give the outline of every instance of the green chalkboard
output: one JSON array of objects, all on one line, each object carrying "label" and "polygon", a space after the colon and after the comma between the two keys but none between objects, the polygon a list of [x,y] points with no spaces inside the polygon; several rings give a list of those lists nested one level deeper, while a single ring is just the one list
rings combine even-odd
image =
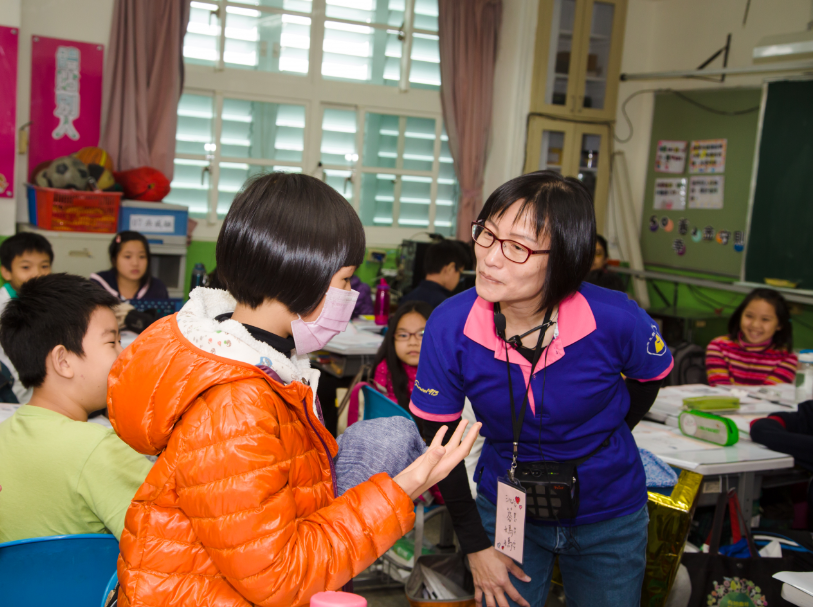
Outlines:
[{"label": "green chalkboard", "polygon": [[813,191],[812,186],[813,172],[813,82],[807,81],[772,82],[768,84],[759,150],[756,184],[751,222],[749,228],[745,277],[747,281],[763,282],[765,278],[777,278],[798,282],[798,288],[813,289]]},{"label": "green chalkboard", "polygon": [[[641,232],[641,246],[644,263],[668,268],[703,272],[738,279],[745,253],[737,238],[744,237],[746,230],[754,156],[762,91],[758,88],[725,88],[681,92],[681,96],[671,92],[656,92]],[[655,184],[657,180],[686,178],[688,187],[691,177],[702,175],[689,173],[692,141],[726,139],[724,168],[715,174],[724,178],[723,203],[721,209],[693,209],[689,207],[690,192],[686,190],[686,209],[655,209]],[[674,174],[656,171],[658,142],[664,140],[687,142],[686,157],[683,173]],[[715,237],[722,231],[727,231],[727,243],[720,243]],[[656,219],[658,224],[657,230],[652,230]],[[668,224],[668,232],[662,224]],[[682,234],[681,226],[687,230]]]}]

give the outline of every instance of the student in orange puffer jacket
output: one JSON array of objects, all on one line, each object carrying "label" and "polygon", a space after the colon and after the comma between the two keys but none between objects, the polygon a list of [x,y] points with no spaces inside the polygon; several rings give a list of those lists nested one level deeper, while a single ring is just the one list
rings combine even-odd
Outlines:
[{"label": "student in orange puffer jacket", "polygon": [[439,435],[424,455],[394,478],[380,473],[337,498],[333,462],[338,445],[323,425],[315,395],[320,372],[311,369],[307,353],[320,348],[347,324],[357,294],[349,290],[349,279],[364,256],[364,233],[359,218],[345,199],[322,182],[308,176],[278,173],[257,177],[236,197],[219,235],[216,253],[219,275],[229,291],[197,288],[180,313],[151,325],[116,361],[109,377],[108,406],[112,424],[121,438],[138,451],[160,456],[127,511],[118,566],[120,605],[307,605],[313,593],[341,588],[414,526],[412,499],[444,477],[469,451],[478,433],[478,424],[462,442],[463,424],[445,448]]}]

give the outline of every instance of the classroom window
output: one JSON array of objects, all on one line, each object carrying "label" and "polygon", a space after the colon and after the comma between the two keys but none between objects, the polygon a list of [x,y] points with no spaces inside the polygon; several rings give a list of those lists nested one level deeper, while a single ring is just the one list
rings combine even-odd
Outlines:
[{"label": "classroom window", "polygon": [[[270,171],[304,172],[319,178],[340,192],[359,212],[365,226],[378,228],[378,239],[398,240],[423,229],[450,235],[455,224],[457,189],[437,91],[440,85],[437,0],[193,0],[184,49],[188,85],[179,103],[175,173],[167,201],[188,206],[193,217],[206,218],[215,229],[248,178]],[[398,97],[392,91],[397,85],[405,92]]]}]

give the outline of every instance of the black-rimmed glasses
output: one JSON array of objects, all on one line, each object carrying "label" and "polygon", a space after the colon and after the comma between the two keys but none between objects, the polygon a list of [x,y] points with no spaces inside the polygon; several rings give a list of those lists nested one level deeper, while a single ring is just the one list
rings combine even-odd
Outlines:
[{"label": "black-rimmed glasses", "polygon": [[477,222],[472,222],[472,238],[477,245],[487,248],[491,247],[497,240],[500,244],[502,253],[509,261],[519,264],[525,263],[531,255],[549,254],[551,250],[533,250],[522,244],[516,241],[503,239],[499,239],[495,234],[485,227]]},{"label": "black-rimmed glasses", "polygon": [[395,334],[394,339],[395,341],[400,342],[408,341],[413,337],[415,337],[422,341],[425,332],[424,328],[414,333],[409,333],[404,331],[400,331]]}]

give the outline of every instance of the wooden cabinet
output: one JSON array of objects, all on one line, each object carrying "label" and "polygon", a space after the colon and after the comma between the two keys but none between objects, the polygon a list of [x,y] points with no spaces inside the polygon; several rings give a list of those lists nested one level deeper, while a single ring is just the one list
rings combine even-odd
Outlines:
[{"label": "wooden cabinet", "polygon": [[596,201],[596,219],[599,233],[605,231],[608,187],[609,183],[612,123],[615,117],[626,8],[626,0],[540,0],[530,110],[533,115],[528,123],[526,172],[542,169],[551,169],[581,179],[593,193]]},{"label": "wooden cabinet", "polygon": [[626,8],[626,0],[540,0],[532,88],[531,111],[550,115],[593,120],[614,119],[615,114]]},{"label": "wooden cabinet", "polygon": [[526,172],[548,169],[566,176],[576,177],[582,181],[594,196],[597,229],[602,235],[606,228],[606,217],[610,170],[611,136],[607,125],[600,124],[596,125],[536,117],[532,117],[529,123],[525,167]]}]

